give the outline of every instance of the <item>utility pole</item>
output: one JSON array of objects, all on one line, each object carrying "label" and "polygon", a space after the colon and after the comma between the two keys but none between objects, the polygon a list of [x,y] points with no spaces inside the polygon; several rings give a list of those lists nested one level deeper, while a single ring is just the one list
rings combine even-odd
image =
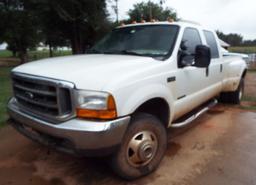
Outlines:
[{"label": "utility pole", "polygon": [[118,0],[114,0],[115,2],[114,9],[116,16],[116,21],[118,24],[119,20],[119,15],[118,4]]},{"label": "utility pole", "polygon": [[151,21],[153,16],[152,13],[152,4],[150,0],[149,1],[149,21]]}]

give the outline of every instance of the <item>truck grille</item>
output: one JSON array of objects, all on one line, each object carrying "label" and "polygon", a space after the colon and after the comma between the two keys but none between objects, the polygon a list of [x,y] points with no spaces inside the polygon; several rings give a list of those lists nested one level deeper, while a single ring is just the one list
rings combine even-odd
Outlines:
[{"label": "truck grille", "polygon": [[47,79],[27,75],[19,74],[13,74],[12,77],[13,83],[13,87],[14,95],[18,103],[27,111],[36,115],[40,116],[45,119],[57,122],[64,121],[71,117],[73,114],[72,99],[71,101],[72,95],[71,96],[73,84]]}]

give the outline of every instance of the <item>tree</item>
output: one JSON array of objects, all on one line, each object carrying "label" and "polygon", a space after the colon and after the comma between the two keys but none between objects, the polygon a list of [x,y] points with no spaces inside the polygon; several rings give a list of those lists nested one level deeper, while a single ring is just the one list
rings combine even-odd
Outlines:
[{"label": "tree", "polygon": [[112,0],[114,1],[114,5],[111,6],[114,11],[114,12],[116,16],[116,23],[120,22],[119,21],[119,11],[118,4],[119,0]]},{"label": "tree", "polygon": [[[52,13],[51,15],[46,15],[46,18],[51,20],[55,19],[56,22],[54,23],[53,27],[56,26],[56,32],[60,31],[64,38],[68,39],[70,43],[72,48],[73,54],[77,54],[84,53],[89,45],[91,45],[106,31],[108,31],[109,25],[107,18],[106,2],[103,0],[65,0],[61,1],[57,0],[48,0],[48,4]],[[49,26],[47,30],[50,30],[53,26]],[[52,15],[54,17],[48,17]]]},{"label": "tree", "polygon": [[243,44],[243,38],[240,34],[232,33],[228,34],[224,34],[224,33],[220,31],[216,31],[217,34],[220,39],[226,42],[232,46],[239,46]]},{"label": "tree", "polygon": [[61,0],[63,1],[55,0],[0,0],[0,15],[1,19],[0,24],[0,41],[6,41],[15,55],[16,50],[21,58],[22,63],[27,61],[27,52],[28,48],[34,48],[38,43],[42,41],[50,46],[50,56],[52,56],[52,48],[65,45],[70,44],[72,48],[73,54],[77,54],[84,53],[89,45],[91,45],[103,35],[110,30],[110,24],[107,18],[106,0]]},{"label": "tree", "polygon": [[254,40],[245,40],[243,43],[244,46],[256,46],[256,39]]},{"label": "tree", "polygon": [[0,12],[1,22],[0,27],[1,29],[0,40],[5,41],[9,45],[9,49],[11,49],[14,55],[17,52],[21,60],[21,63],[28,62],[28,57],[27,50],[31,47],[35,47],[38,42],[40,37],[40,33],[38,31],[37,27],[39,22],[37,18],[33,15],[33,11],[28,9],[27,6],[29,0],[25,1],[17,0],[2,0],[0,3]]},{"label": "tree", "polygon": [[[171,8],[166,8],[164,9],[161,5],[148,1],[149,2],[144,2],[138,3],[133,6],[133,9],[130,9],[128,12],[129,18],[130,16],[129,21],[137,21],[139,22],[143,20],[150,21],[153,19],[161,21],[165,21],[172,17],[173,20],[177,20],[177,13]],[[162,1],[161,1],[162,3],[164,2]]]},{"label": "tree", "polygon": [[70,43],[63,33],[61,25],[62,23],[57,13],[51,4],[50,1],[46,0],[33,0],[35,1],[31,1],[30,6],[34,8],[33,9],[37,17],[39,18],[40,22],[40,28],[39,28],[42,33],[42,38],[41,42],[45,43],[44,44],[49,46],[49,56],[53,58],[53,49],[59,47],[68,46],[71,44]]}]

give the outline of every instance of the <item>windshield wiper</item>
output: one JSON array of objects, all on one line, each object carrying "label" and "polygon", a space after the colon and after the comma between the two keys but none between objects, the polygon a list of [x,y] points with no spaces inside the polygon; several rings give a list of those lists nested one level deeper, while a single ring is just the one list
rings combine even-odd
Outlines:
[{"label": "windshield wiper", "polygon": [[102,54],[103,52],[96,49],[90,49],[90,51],[89,49],[87,53],[90,54]]},{"label": "windshield wiper", "polygon": [[114,51],[105,51],[102,53],[107,54],[119,54],[130,55],[141,56],[145,56],[145,55],[135,52],[127,50],[116,50]]},{"label": "windshield wiper", "polygon": [[151,57],[152,58],[161,57],[164,55],[158,54],[145,53],[143,54],[131,51],[125,50],[121,50],[123,51],[119,51],[123,53],[121,54],[133,55],[138,56]]},{"label": "windshield wiper", "polygon": [[147,53],[143,54],[128,50],[120,50],[100,51],[95,49],[91,49],[90,51],[89,49],[89,53],[104,54],[113,54],[128,55],[140,56],[149,57],[155,58],[158,57],[162,57],[162,55],[158,54],[153,54]]}]

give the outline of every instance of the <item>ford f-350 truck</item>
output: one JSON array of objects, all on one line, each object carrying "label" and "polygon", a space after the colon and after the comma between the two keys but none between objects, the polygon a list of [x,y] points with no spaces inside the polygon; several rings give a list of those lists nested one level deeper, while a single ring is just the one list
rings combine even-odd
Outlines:
[{"label": "ford f-350 truck", "polygon": [[110,161],[115,172],[126,179],[134,179],[150,173],[155,170],[163,158],[167,144],[167,128],[177,128],[185,126],[211,107],[216,104],[216,100],[229,103],[239,103],[243,93],[243,83],[246,72],[246,64],[241,58],[231,57],[223,58],[217,36],[214,32],[199,25],[186,22],[155,22],[124,25],[115,29],[94,46],[87,54],[46,59],[21,65],[12,70],[13,98],[7,103],[12,126],[24,135],[36,141],[61,151],[89,156],[111,156]]}]

